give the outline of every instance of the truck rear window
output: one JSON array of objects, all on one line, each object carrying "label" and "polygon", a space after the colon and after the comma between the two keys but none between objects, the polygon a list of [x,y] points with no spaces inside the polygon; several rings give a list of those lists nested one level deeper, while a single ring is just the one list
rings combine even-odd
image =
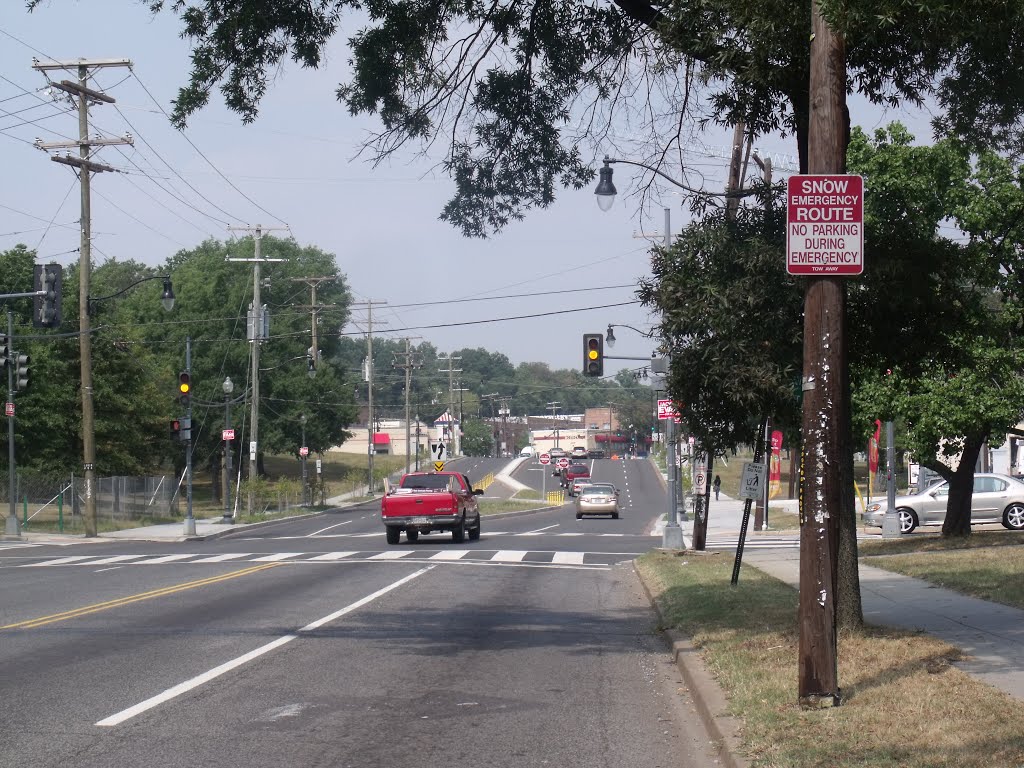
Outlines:
[{"label": "truck rear window", "polygon": [[[421,490],[447,490],[451,479],[451,475],[444,475],[429,474],[425,475],[407,476],[403,478],[400,487],[404,489]],[[461,487],[456,479],[456,486],[461,489]]]}]

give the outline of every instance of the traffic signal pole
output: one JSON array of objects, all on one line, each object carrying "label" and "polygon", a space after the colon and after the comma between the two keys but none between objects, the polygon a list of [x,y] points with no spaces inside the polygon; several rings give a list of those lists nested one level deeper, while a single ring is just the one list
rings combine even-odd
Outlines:
[{"label": "traffic signal pole", "polygon": [[196,526],[193,514],[193,476],[191,426],[192,405],[190,373],[191,363],[191,340],[189,335],[186,339],[186,371],[189,375],[189,388],[185,417],[189,426],[189,438],[185,441],[186,449],[186,469],[187,483],[186,487],[187,499],[186,516],[184,522],[184,536],[192,536],[196,535]]},{"label": "traffic signal pole", "polygon": [[[9,461],[9,512],[6,519],[5,528],[5,536],[21,537],[17,518],[16,507],[16,499],[15,442],[14,437],[15,431],[14,414],[7,416]],[[5,360],[8,376],[8,393],[7,402],[13,405],[14,401],[14,365],[13,360]],[[13,313],[8,309],[7,316],[7,345],[13,345]],[[8,346],[7,358],[14,358],[13,346]]]}]

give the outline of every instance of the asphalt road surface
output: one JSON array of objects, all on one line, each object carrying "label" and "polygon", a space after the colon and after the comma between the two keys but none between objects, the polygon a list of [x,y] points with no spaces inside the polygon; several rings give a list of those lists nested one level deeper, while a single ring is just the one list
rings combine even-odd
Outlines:
[{"label": "asphalt road surface", "polygon": [[417,543],[387,546],[375,503],[281,522],[204,542],[83,541],[66,547],[0,543],[0,570],[5,596],[0,607],[0,765],[123,768],[142,766],[385,766],[426,768],[460,766],[666,767],[715,765],[710,745],[654,625],[654,617],[630,561],[659,542],[649,534],[666,500],[656,472],[647,461],[595,461],[594,477],[622,487],[622,517],[576,520],[572,505],[484,519],[481,540],[456,545],[447,534],[422,535]]}]

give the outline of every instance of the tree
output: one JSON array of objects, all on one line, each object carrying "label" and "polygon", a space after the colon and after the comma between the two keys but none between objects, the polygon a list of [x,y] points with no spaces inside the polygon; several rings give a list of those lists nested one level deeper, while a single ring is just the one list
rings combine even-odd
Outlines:
[{"label": "tree", "polygon": [[[557,186],[579,188],[594,176],[587,158],[589,143],[622,143],[617,129],[633,117],[648,135],[639,148],[654,163],[680,162],[679,150],[689,124],[744,122],[754,136],[780,130],[796,135],[802,168],[806,168],[810,4],[776,0],[683,0],[672,5],[626,0],[605,5],[576,0],[539,0],[501,5],[443,0],[428,5],[394,1],[365,6],[353,0],[312,3],[296,0],[146,0],[155,13],[167,7],[182,18],[183,36],[193,40],[191,76],[175,102],[174,120],[179,127],[219,88],[229,107],[251,122],[277,69],[287,56],[305,68],[323,66],[325,48],[340,29],[347,13],[366,12],[369,21],[350,39],[352,77],[336,93],[352,114],[377,114],[383,126],[366,147],[377,163],[408,146],[428,147],[441,136],[448,141],[444,163],[457,188],[441,215],[468,234],[480,236],[499,229],[531,208],[551,205]],[[1024,9],[1012,2],[979,5],[971,0],[822,0],[819,4],[831,27],[845,37],[851,85],[872,101],[893,106],[934,96],[941,108],[937,123],[975,144],[1019,148],[1024,96],[1015,85],[1024,77]]]},{"label": "tree", "polygon": [[494,437],[491,425],[477,418],[467,418],[462,426],[463,432],[461,445],[463,454],[470,456],[491,456],[493,452]]}]

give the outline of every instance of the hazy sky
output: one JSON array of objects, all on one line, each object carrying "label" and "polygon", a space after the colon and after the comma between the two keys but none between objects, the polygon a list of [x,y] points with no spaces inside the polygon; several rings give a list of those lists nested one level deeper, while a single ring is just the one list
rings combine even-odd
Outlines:
[{"label": "hazy sky", "polygon": [[[40,261],[77,262],[79,201],[74,173],[31,145],[37,137],[49,142],[77,136],[77,115],[51,96],[42,73],[31,70],[32,58],[66,60],[82,58],[131,59],[134,68],[103,70],[96,80],[118,103],[91,109],[93,131],[110,137],[133,133],[135,147],[104,148],[98,160],[128,172],[99,174],[93,182],[94,265],[108,256],[154,264],[209,237],[228,239],[227,225],[289,226],[296,241],[333,252],[358,301],[387,301],[388,306],[374,308],[375,334],[428,340],[442,351],[478,346],[506,354],[514,362],[543,361],[558,369],[582,365],[581,333],[603,331],[609,322],[649,329],[650,317],[639,305],[600,307],[634,301],[635,282],[649,272],[648,242],[640,232],[660,234],[667,205],[676,232],[689,220],[684,198],[667,193],[646,218],[639,216],[637,199],[627,196],[636,169],[617,164],[614,177],[620,194],[611,212],[599,211],[592,190],[563,190],[549,210],[534,211],[488,240],[466,239],[438,217],[454,186],[430,161],[406,156],[378,169],[355,157],[360,140],[376,125],[371,119],[352,119],[333,93],[347,73],[345,40],[356,28],[346,26],[330,47],[326,64],[319,72],[286,67],[265,97],[258,120],[247,127],[213,94],[210,105],[192,119],[184,137],[170,126],[164,113],[189,70],[189,46],[179,35],[179,19],[167,12],[154,17],[136,0],[52,0],[28,15],[21,0],[4,0],[0,16],[0,148],[4,181],[0,195],[0,250],[21,242],[38,249]],[[709,189],[721,190],[726,176],[728,132],[707,134],[692,156]],[[776,180],[792,172],[793,140],[766,136],[756,146],[776,158]],[[624,328],[614,354],[647,356],[653,344]],[[872,128],[884,121],[876,112],[854,113],[854,121]],[[565,309],[580,311],[526,319],[507,319]],[[459,298],[531,295],[456,303]],[[573,293],[534,295],[565,289],[595,289]],[[501,320],[449,327],[446,323]],[[419,301],[453,303],[417,307]],[[913,123],[904,114],[884,117]],[[173,200],[168,191],[185,200],[192,208]],[[921,124],[910,127],[926,140]],[[249,268],[239,263],[240,279]]]}]

